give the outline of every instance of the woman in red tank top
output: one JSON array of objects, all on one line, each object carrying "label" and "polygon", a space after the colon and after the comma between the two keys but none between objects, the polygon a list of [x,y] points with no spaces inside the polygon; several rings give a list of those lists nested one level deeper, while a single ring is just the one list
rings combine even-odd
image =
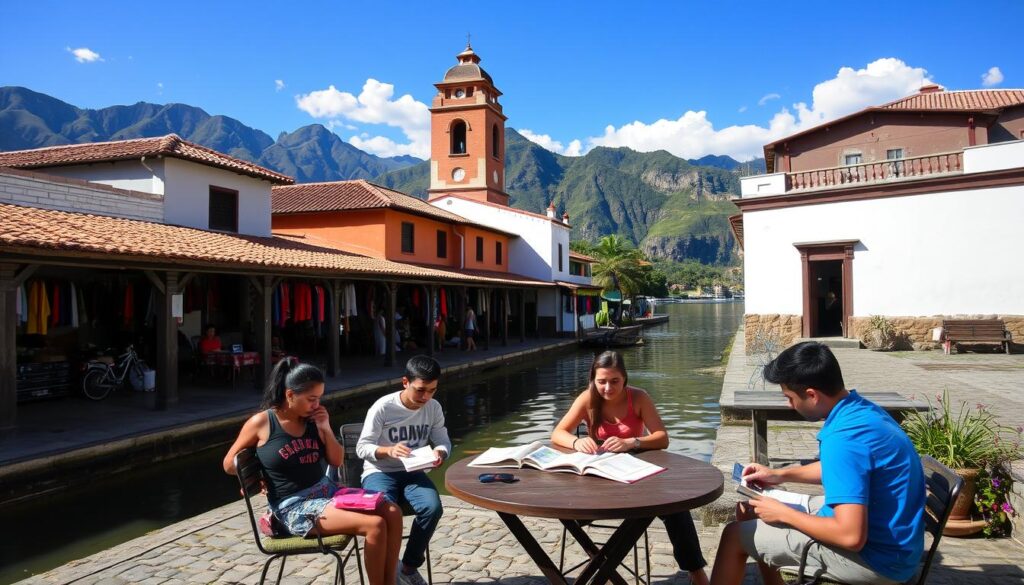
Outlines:
[{"label": "woman in red tank top", "polygon": [[[642,390],[628,386],[628,376],[621,354],[614,351],[606,351],[595,358],[590,370],[588,389],[578,396],[568,411],[556,426],[551,436],[552,444],[584,453],[592,454],[602,451],[620,452],[667,448],[669,441],[668,435],[651,397]],[[661,517],[673,547],[673,554],[680,568],[688,572],[692,584],[705,585],[709,582],[704,568],[707,564],[701,553],[698,536],[690,512],[683,512]],[[576,429],[585,422],[589,433],[585,436],[576,436]]]}]

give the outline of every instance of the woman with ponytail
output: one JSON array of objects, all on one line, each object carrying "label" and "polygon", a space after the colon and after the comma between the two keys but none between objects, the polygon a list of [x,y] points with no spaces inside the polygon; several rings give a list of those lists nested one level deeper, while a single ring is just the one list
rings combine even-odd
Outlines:
[{"label": "woman with ponytail", "polygon": [[[318,368],[308,364],[289,365],[288,360],[281,360],[274,368],[264,394],[262,409],[247,421],[223,460],[224,471],[235,476],[234,458],[242,449],[255,448],[257,457],[264,469],[268,502],[273,513],[292,535],[307,537],[316,526],[322,536],[347,534],[363,536],[366,572],[371,585],[392,585],[396,579],[396,569],[402,534],[402,513],[396,505],[386,502],[372,513],[334,508],[331,497],[341,487],[326,476],[327,464],[340,467],[344,453],[331,428],[327,410],[319,403],[324,391],[324,376]],[[308,515],[316,516],[315,523]]]},{"label": "woman with ponytail", "polygon": [[[569,410],[557,425],[551,436],[552,444],[588,454],[603,452],[620,452],[667,448],[669,441],[668,435],[651,397],[644,391],[627,385],[628,377],[622,356],[616,351],[606,351],[595,358],[590,370],[588,388],[576,398]],[[680,568],[689,573],[690,582],[699,585],[706,585],[709,581],[704,569],[707,564],[701,552],[697,533],[690,512],[683,512],[661,517],[672,545],[674,556]],[[588,434],[578,438],[575,433],[581,422],[586,422]]]}]

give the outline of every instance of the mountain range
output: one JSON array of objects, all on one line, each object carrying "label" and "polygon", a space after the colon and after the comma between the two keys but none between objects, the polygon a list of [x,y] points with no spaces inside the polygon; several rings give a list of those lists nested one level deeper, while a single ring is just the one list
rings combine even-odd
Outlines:
[{"label": "mountain range", "polygon": [[[513,207],[541,213],[550,203],[569,214],[574,239],[594,240],[608,234],[620,234],[653,257],[677,260],[695,259],[706,264],[730,264],[736,261],[736,246],[727,218],[737,210],[729,200],[739,192],[738,174],[764,171],[764,159],[741,163],[727,156],[710,156],[688,161],[664,151],[642,153],[626,148],[597,147],[580,157],[563,157],[528,140],[511,128],[506,129],[506,187]],[[21,87],[0,87],[0,150],[18,150],[66,144],[159,136],[174,132],[185,139],[295,177],[298,182],[368,179],[415,196],[426,197],[430,163],[410,157],[381,158],[358,149],[317,123],[279,134],[277,140],[228,116],[211,115],[199,108],[183,104],[138,104],[97,109],[81,109],[53,97]]]}]

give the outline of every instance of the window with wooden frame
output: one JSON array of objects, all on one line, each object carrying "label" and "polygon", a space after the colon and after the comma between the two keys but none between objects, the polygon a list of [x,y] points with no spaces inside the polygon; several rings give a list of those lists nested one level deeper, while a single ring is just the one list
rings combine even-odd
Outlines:
[{"label": "window with wooden frame", "polygon": [[214,186],[209,186],[208,220],[209,229],[213,230],[238,233],[238,191]]},{"label": "window with wooden frame", "polygon": [[476,259],[479,263],[484,261],[484,241],[483,237],[477,236],[475,242],[476,240]]},{"label": "window with wooden frame", "polygon": [[414,224],[410,222],[401,222],[401,249],[402,253],[407,253],[411,254],[414,253]]}]

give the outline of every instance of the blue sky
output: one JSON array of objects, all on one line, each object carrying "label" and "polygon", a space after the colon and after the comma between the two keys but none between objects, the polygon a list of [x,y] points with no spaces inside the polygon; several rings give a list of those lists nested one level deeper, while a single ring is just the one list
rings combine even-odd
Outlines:
[{"label": "blue sky", "polygon": [[286,2],[63,3],[39,0],[5,3],[0,30],[0,85],[21,85],[82,107],[95,108],[139,102],[182,102],[234,118],[274,136],[313,123],[325,124],[354,145],[379,155],[428,155],[429,105],[434,88],[472,33],[472,44],[503,95],[508,124],[550,149],[575,155],[601,144],[647,150],[663,148],[686,158],[725,153],[744,160],[758,153],[763,143],[857,109],[906,95],[929,79],[951,89],[1024,88],[1024,50],[1021,43],[1024,1],[977,1],[970,4],[943,1],[894,3],[708,2]]}]

